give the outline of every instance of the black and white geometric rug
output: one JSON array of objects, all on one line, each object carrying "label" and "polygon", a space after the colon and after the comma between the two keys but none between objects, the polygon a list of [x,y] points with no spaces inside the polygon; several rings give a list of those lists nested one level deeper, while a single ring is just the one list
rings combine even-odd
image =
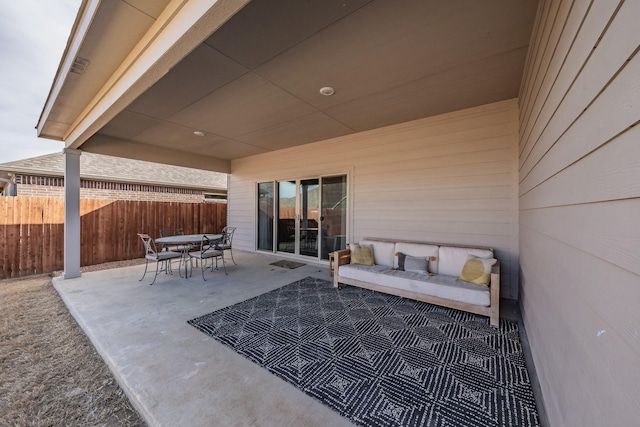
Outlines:
[{"label": "black and white geometric rug", "polygon": [[355,423],[367,426],[540,426],[520,341],[517,323],[501,320],[500,328],[492,328],[485,317],[349,286],[336,290],[329,281],[309,277],[248,300],[189,321],[195,327],[329,406]]}]

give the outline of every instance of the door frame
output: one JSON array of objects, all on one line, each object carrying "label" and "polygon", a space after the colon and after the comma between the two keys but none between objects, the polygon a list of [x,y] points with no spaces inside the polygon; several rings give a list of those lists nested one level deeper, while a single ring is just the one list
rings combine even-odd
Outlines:
[{"label": "door frame", "polygon": [[[305,174],[296,178],[266,179],[256,181],[254,187],[256,193],[254,199],[255,204],[254,213],[256,217],[255,222],[255,251],[273,254],[280,254],[289,257],[311,260],[323,263],[328,263],[328,260],[322,258],[322,252],[320,248],[320,242],[317,243],[318,247],[316,256],[301,255],[297,249],[298,243],[298,232],[296,232],[296,248],[293,253],[278,250],[278,222],[279,214],[278,210],[279,190],[279,183],[285,181],[296,182],[296,212],[298,213],[298,201],[299,184],[301,181],[309,179],[319,179],[319,193],[318,198],[319,210],[322,210],[322,182],[323,178],[335,177],[345,175],[347,180],[346,185],[346,217],[345,242],[348,244],[353,233],[352,213],[353,175],[353,171],[350,167],[348,170],[331,173]],[[272,183],[274,186],[274,194],[272,231],[273,235],[272,250],[260,249],[258,247],[259,236],[258,233],[258,190],[259,184]],[[322,227],[322,221],[319,213],[318,222],[318,229]]]}]

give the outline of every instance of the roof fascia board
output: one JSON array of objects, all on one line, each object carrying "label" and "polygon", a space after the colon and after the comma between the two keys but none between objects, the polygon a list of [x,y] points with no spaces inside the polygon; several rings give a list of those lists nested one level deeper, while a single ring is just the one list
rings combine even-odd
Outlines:
[{"label": "roof fascia board", "polygon": [[[80,173],[80,178],[84,180],[98,181],[119,183],[128,184],[136,184],[157,186],[194,189],[206,191],[218,191],[227,192],[227,187],[210,186],[194,184],[188,184],[172,183],[149,180],[141,179],[126,179],[115,177],[108,177],[97,175]],[[15,175],[24,175],[39,176],[57,178],[64,178],[64,170],[56,171],[49,170],[45,171],[35,169],[19,168],[15,168],[10,170],[0,170],[0,179],[5,176],[9,179],[15,179]]]},{"label": "roof fascia board", "polygon": [[192,189],[206,191],[226,191],[225,187],[208,186],[195,184],[194,185],[175,183],[164,182],[141,179],[134,180],[100,176],[88,175],[83,175],[81,172],[81,179],[85,180],[94,181],[109,182],[125,184],[133,184],[177,188]]},{"label": "roof fascia board", "polygon": [[0,169],[0,173],[4,172],[8,173],[24,175],[32,175],[52,177],[58,177],[63,175],[63,171],[42,170],[19,167],[15,168],[4,168]]},{"label": "roof fascia board", "polygon": [[149,87],[155,83],[185,56],[201,43],[245,5],[250,0],[174,0],[167,7],[126,59],[83,111],[72,125],[64,138],[67,147],[78,148]]}]

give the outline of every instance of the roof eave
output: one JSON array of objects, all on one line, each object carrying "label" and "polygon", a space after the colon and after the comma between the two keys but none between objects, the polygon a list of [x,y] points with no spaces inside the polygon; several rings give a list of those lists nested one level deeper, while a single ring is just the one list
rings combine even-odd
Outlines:
[{"label": "roof eave", "polygon": [[[83,144],[103,126],[145,90],[159,79],[188,53],[246,4],[250,0],[206,0],[194,2],[186,2],[182,0],[172,0],[155,23],[144,34],[136,45],[116,68],[88,103],[84,105],[71,124],[56,123],[51,120],[52,113],[64,92],[65,81],[69,78],[72,66],[86,38],[92,37],[92,23],[99,13],[100,0],[84,0],[75,23],[52,87],[36,127],[38,135],[46,138],[63,140],[68,148],[80,149]],[[66,99],[66,104],[74,104],[74,99]]]},{"label": "roof eave", "polygon": [[38,137],[55,140],[64,141],[65,134],[55,134],[43,133],[44,128],[70,71],[71,67],[75,59],[85,37],[90,28],[93,18],[100,3],[100,0],[82,0],[78,13],[75,20],[59,65],[44,106],[39,117],[36,127]]}]

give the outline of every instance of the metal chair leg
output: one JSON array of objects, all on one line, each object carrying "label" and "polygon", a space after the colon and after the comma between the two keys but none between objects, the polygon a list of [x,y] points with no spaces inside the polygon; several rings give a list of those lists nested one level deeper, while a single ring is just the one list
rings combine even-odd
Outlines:
[{"label": "metal chair leg", "polygon": [[142,277],[138,280],[141,281],[144,279],[144,278],[146,274],[148,265],[148,260],[147,258],[145,266],[145,270]]},{"label": "metal chair leg", "polygon": [[203,280],[204,281],[206,281],[205,275],[204,273],[207,267],[206,266],[206,259],[202,259],[201,262],[201,269]]},{"label": "metal chair leg", "polygon": [[156,262],[156,270],[155,275],[153,281],[149,284],[152,285],[154,284],[157,277],[159,273],[158,272],[159,266],[159,262]]},{"label": "metal chair leg", "polygon": [[[223,269],[225,273],[225,275],[229,275],[228,274],[226,270],[226,265],[224,257],[224,255],[221,256],[223,264]],[[216,259],[216,268],[217,266],[217,257]]]}]

